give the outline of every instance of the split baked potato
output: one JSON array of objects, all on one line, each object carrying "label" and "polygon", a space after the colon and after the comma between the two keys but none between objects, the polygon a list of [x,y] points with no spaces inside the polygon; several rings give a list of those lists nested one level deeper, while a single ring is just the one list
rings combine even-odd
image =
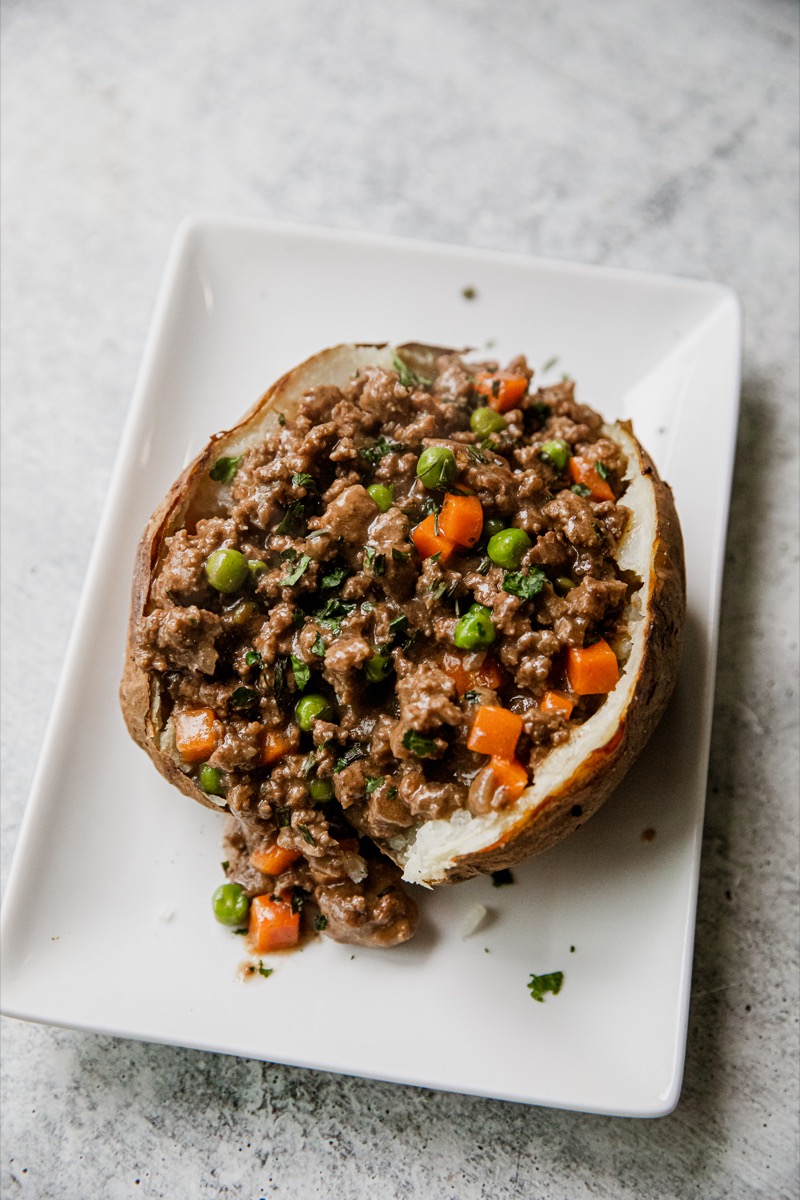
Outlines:
[{"label": "split baked potato", "polygon": [[[549,847],[584,823],[609,797],[651,735],[675,687],[686,607],[682,538],[672,495],[626,421],[611,425],[576,400],[571,380],[537,389],[522,357],[501,370],[436,346],[340,345],[315,355],[278,380],[232,430],[216,435],[177,480],[149,522],[137,552],[121,703],[129,731],[166,779],[196,802],[234,814],[240,877],[250,894],[294,888],[313,896],[340,940],[357,940],[354,929],[396,926],[386,945],[411,935],[414,920],[385,910],[386,857],[400,866],[404,880],[433,886],[508,867]],[[275,844],[294,854],[285,875],[248,866],[251,854]],[[346,920],[327,903],[336,887],[350,906]]]}]

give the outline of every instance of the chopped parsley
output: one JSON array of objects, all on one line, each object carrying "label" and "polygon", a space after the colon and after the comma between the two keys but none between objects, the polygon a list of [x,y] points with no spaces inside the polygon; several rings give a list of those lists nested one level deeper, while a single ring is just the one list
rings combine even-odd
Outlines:
[{"label": "chopped parsley", "polygon": [[291,654],[290,659],[295,682],[299,691],[302,692],[310,681],[311,674],[311,670],[304,662],[295,656]]},{"label": "chopped parsley", "polygon": [[392,364],[393,368],[397,373],[401,384],[406,387],[425,388],[432,386],[434,380],[420,375],[416,372],[403,361],[395,351],[392,355]]},{"label": "chopped parsley", "polygon": [[542,374],[550,370],[559,363],[559,356],[554,355],[545,362],[541,368]]},{"label": "chopped parsley", "polygon": [[359,455],[369,463],[374,466],[384,458],[388,454],[401,451],[405,449],[403,445],[391,439],[381,435],[375,442],[368,446],[359,448]]},{"label": "chopped parsley", "polygon": [[307,843],[311,845],[316,845],[316,840],[306,824],[299,824],[297,827]]},{"label": "chopped parsley", "polygon": [[213,465],[209,473],[212,480],[226,484],[230,484],[235,476],[242,460],[242,456],[236,457],[228,457],[224,456],[217,459]]},{"label": "chopped parsley", "polygon": [[262,960],[259,960],[257,969],[259,974],[267,979],[274,972],[274,968],[265,967]]},{"label": "chopped parsley", "polygon": [[574,493],[585,498],[591,495],[591,489],[583,483],[576,483],[571,486],[570,490]]},{"label": "chopped parsley", "polygon": [[518,572],[505,571],[502,587],[503,591],[527,600],[532,598],[540,593],[547,577],[544,571],[537,567],[532,567],[529,574]]},{"label": "chopped parsley", "polygon": [[563,972],[558,971],[542,975],[532,974],[527,986],[530,991],[531,998],[539,1002],[543,1002],[544,993],[558,994],[562,986],[563,980]]},{"label": "chopped parsley", "polygon": [[292,891],[290,905],[292,912],[298,913],[302,912],[306,898],[305,894],[301,888],[295,887]]},{"label": "chopped parsley", "polygon": [[366,752],[365,748],[359,745],[353,745],[347,749],[343,755],[336,761],[334,768],[334,773],[340,773],[356,761],[366,756]]},{"label": "chopped parsley", "polygon": [[406,731],[403,737],[402,742],[403,747],[416,756],[421,758],[434,757],[438,752],[439,748],[436,740],[426,737],[411,729]]},{"label": "chopped parsley", "polygon": [[315,931],[323,931],[327,927],[328,921],[327,917],[323,914],[319,914],[315,917],[314,924]]},{"label": "chopped parsley", "polygon": [[315,615],[317,621],[326,628],[337,634],[341,631],[341,619],[351,614],[357,606],[355,602],[346,602],[336,597],[331,597],[322,608]]},{"label": "chopped parsley", "polygon": [[277,534],[286,534],[299,533],[304,526],[304,500],[296,500],[290,504],[277,528]]},{"label": "chopped parsley", "polygon": [[293,547],[288,547],[280,552],[279,557],[281,561],[295,561],[298,557],[298,551]]},{"label": "chopped parsley", "polygon": [[410,552],[402,551],[395,547],[392,547],[392,557],[393,561],[398,562],[408,561],[410,557]]},{"label": "chopped parsley", "polygon": [[594,464],[595,469],[600,478],[604,481],[607,481],[609,474],[608,470],[604,464],[601,461],[597,460]]},{"label": "chopped parsley", "polygon": [[296,487],[302,487],[308,490],[316,490],[316,484],[314,478],[310,474],[302,472],[304,473],[296,473],[292,475],[292,485]]},{"label": "chopped parsley", "polygon": [[311,647],[311,652],[318,657],[324,657],[326,650],[326,646],[321,634],[317,633],[315,640]]},{"label": "chopped parsley", "polygon": [[514,879],[512,873],[509,869],[503,869],[491,873],[492,882],[492,886],[496,888],[509,885],[514,883]]},{"label": "chopped parsley", "polygon": [[477,572],[482,575],[487,575],[492,565],[491,559],[488,556],[484,556],[476,567]]},{"label": "chopped parsley", "polygon": [[291,570],[287,576],[280,581],[280,586],[292,586],[298,582],[310,564],[311,560],[309,556],[304,554],[300,558],[296,564]]},{"label": "chopped parsley", "polygon": [[476,446],[471,444],[467,446],[468,456],[474,461],[481,463],[486,463],[487,460],[485,454]]},{"label": "chopped parsley", "polygon": [[343,581],[348,577],[348,569],[342,565],[334,568],[323,576],[321,582],[322,589],[331,589],[339,587]]},{"label": "chopped parsley", "polygon": [[244,659],[246,666],[262,665],[262,656],[260,652],[256,650],[250,650],[245,653]]},{"label": "chopped parsley", "polygon": [[392,640],[399,636],[406,631],[408,624],[408,616],[401,614],[390,621],[388,629],[390,637]]},{"label": "chopped parsley", "polygon": [[385,568],[386,558],[385,554],[377,551],[375,547],[370,546],[366,546],[364,553],[364,567],[369,570],[374,576],[382,576],[385,572]]},{"label": "chopped parsley", "polygon": [[472,300],[476,298],[477,294],[476,289],[472,286],[467,286],[462,289],[462,295],[464,299],[468,300]]},{"label": "chopped parsley", "polygon": [[242,686],[236,688],[231,695],[229,705],[234,709],[246,709],[253,705],[259,698],[259,693],[253,689]]},{"label": "chopped parsley", "polygon": [[275,808],[275,815],[278,828],[283,828],[291,826],[291,809],[287,806]]},{"label": "chopped parsley", "polygon": [[380,776],[376,777],[367,777],[366,784],[366,794],[369,795],[373,794],[377,789],[381,787],[385,780],[385,776]]},{"label": "chopped parsley", "polygon": [[227,873],[229,868],[230,864],[229,860],[226,860],[221,863],[221,866],[224,872]]},{"label": "chopped parsley", "polygon": [[474,690],[470,690],[464,693],[463,698],[467,703],[477,703],[480,699],[480,693]]}]

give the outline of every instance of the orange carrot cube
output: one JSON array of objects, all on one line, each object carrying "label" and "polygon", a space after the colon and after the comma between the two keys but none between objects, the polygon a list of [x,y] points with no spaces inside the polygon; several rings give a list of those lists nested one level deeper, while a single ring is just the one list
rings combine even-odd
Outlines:
[{"label": "orange carrot cube", "polygon": [[522,717],[500,706],[484,705],[478,709],[467,743],[468,749],[510,762],[514,759],[516,746],[523,727]]},{"label": "orange carrot cube", "polygon": [[300,918],[299,912],[293,912],[290,903],[281,900],[273,899],[268,895],[261,895],[253,898],[250,908],[249,935],[250,946],[255,953],[266,953],[295,946],[299,940]]},{"label": "orange carrot cube", "polygon": [[619,666],[614,652],[604,639],[600,639],[592,645],[582,649],[571,647],[567,649],[566,670],[568,680],[571,690],[578,695],[606,694],[614,688],[619,678]]}]

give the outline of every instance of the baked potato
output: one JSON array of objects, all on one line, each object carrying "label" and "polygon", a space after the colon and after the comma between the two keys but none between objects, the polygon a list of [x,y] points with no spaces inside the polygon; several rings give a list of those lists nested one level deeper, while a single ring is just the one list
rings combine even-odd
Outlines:
[{"label": "baked potato", "polygon": [[[416,345],[339,345],[307,360],[277,381],[233,429],[215,436],[171,488],[149,523],[137,551],[121,702],[129,731],[166,779],[201,804],[231,813],[229,874],[251,895],[299,890],[315,900],[331,937],[394,944],[413,933],[413,905],[399,901],[387,858],[397,864],[405,881],[435,886],[506,868],[549,847],[584,823],[610,795],[651,735],[674,688],[686,609],[682,538],[672,495],[626,421],[611,425],[576,399],[572,380],[536,389],[526,359],[478,364],[449,349]],[[270,867],[273,846],[295,857]]]}]

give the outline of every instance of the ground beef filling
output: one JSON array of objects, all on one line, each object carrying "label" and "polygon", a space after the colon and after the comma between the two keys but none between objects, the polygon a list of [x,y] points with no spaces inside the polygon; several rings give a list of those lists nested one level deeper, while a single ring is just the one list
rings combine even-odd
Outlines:
[{"label": "ground beef filling", "polygon": [[[320,386],[305,394],[296,416],[225,468],[230,477],[228,511],[167,538],[139,651],[141,665],[161,676],[176,761],[235,814],[227,836],[228,874],[253,895],[266,891],[307,899],[330,935],[341,940],[391,945],[413,933],[413,904],[396,885],[400,873],[368,848],[367,838],[390,840],[428,819],[448,817],[460,808],[479,814],[508,805],[511,795],[467,742],[479,706],[498,705],[522,717],[515,758],[532,777],[540,760],[595,711],[603,696],[577,696],[570,715],[542,707],[547,692],[563,692],[566,648],[583,648],[602,638],[614,644],[630,590],[613,559],[629,515],[621,503],[626,463],[618,446],[603,434],[602,417],[575,400],[572,380],[535,390],[525,358],[516,358],[501,372],[495,364],[467,365],[453,354],[437,361],[435,379],[422,379],[398,361],[398,370],[365,369],[344,388]],[[483,526],[476,541],[438,552],[439,518],[447,496],[478,498]],[[221,591],[208,574],[210,556],[225,549],[238,551],[250,565],[238,586]],[[524,531],[529,543],[512,571],[486,554],[490,535],[509,528]],[[295,863],[275,876],[266,876],[249,863],[253,849],[271,842],[297,853]],[[494,630],[490,645],[460,646],[459,621],[477,603]],[[433,447],[451,452],[456,473],[445,481],[417,474],[421,454]],[[175,732],[196,713],[204,713],[206,741],[186,755]],[[595,472],[588,487],[569,459]],[[434,542],[421,542],[417,530],[427,519]],[[513,405],[502,401],[507,379],[512,379]]]}]

